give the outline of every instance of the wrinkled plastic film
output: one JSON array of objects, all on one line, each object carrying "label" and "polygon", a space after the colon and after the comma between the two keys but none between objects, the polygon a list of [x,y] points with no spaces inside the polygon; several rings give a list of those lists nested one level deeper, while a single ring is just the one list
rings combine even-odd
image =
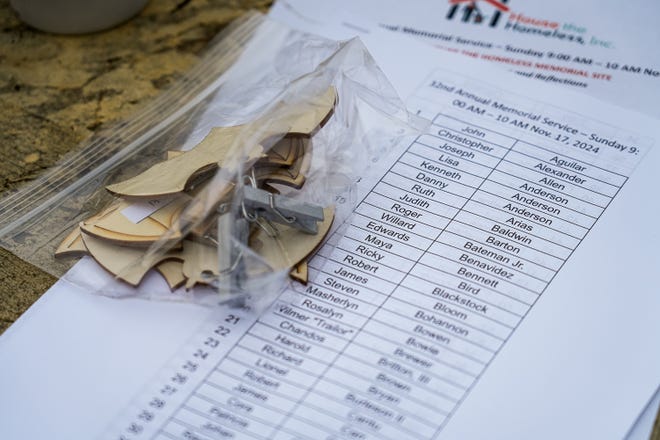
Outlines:
[{"label": "wrinkled plastic film", "polygon": [[[177,94],[176,108],[161,120],[154,114],[144,119],[145,133],[132,140],[82,177],[84,185],[74,178],[65,198],[58,193],[31,215],[17,215],[0,224],[9,231],[2,244],[24,258],[60,276],[67,265],[51,256],[66,236],[87,256],[62,278],[95,293],[116,297],[134,296],[157,300],[191,301],[204,304],[225,304],[262,308],[290,282],[305,282],[308,275],[306,262],[348,220],[357,201],[355,185],[367,168],[401,140],[418,132],[427,123],[410,115],[359,40],[335,42],[294,31],[254,14],[229,30],[218,44],[225,46],[222,55],[231,54],[231,64],[218,69],[221,60],[206,56],[198,71],[216,76],[184,80],[197,93]],[[41,220],[52,212],[67,219],[47,232]],[[120,145],[128,139],[119,126],[116,137],[106,142]],[[215,64],[217,72],[208,71],[203,64]],[[32,242],[35,256],[27,252]]]}]

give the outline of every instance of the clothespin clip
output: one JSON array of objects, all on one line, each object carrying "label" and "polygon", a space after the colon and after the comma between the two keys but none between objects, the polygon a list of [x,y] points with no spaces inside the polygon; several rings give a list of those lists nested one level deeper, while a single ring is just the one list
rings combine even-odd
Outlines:
[{"label": "clothespin clip", "polygon": [[[279,223],[308,234],[318,234],[319,228],[317,222],[321,222],[325,219],[324,210],[319,206],[301,202],[257,188],[257,180],[253,168],[250,173],[243,176],[244,184],[239,192],[234,196],[240,198],[231,202],[226,202],[219,205],[217,209],[218,260],[220,281],[219,286],[219,293],[226,298],[232,298],[232,294],[245,289],[249,280],[246,270],[246,264],[244,250],[249,248],[250,223],[257,225],[270,237],[276,237],[280,234],[271,222]],[[232,212],[232,204],[240,205],[240,212]]]},{"label": "clothespin clip", "polygon": [[317,223],[324,220],[323,208],[317,205],[297,201],[286,196],[275,194],[261,189],[246,185],[243,189],[243,197],[242,204],[246,217],[249,219],[260,217],[264,219],[289,226],[309,234],[318,234],[318,227]]}]

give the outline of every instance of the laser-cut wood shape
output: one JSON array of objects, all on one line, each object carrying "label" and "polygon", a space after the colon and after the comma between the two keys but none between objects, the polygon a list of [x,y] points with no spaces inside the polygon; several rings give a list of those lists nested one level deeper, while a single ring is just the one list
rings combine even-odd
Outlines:
[{"label": "laser-cut wood shape", "polygon": [[[212,129],[202,142],[192,149],[163,162],[159,162],[140,174],[130,179],[105,187],[112,193],[127,197],[146,197],[151,198],[178,193],[190,188],[195,183],[211,175],[216,171],[219,163],[224,163],[241,131],[241,127],[217,127]],[[248,159],[253,161],[261,157],[263,153],[261,145],[255,145]]]},{"label": "laser-cut wood shape", "polygon": [[[294,137],[285,137],[277,142],[263,157],[259,159],[255,166],[259,166],[263,165],[268,166],[291,166],[302,152],[303,150],[303,143],[309,140],[308,138]],[[166,160],[170,160],[183,154],[187,151],[174,150],[166,151]]]},{"label": "laser-cut wood shape", "polygon": [[307,261],[304,261],[294,267],[289,274],[291,278],[302,283],[302,284],[307,285],[309,276],[308,265]]},{"label": "laser-cut wood shape", "polygon": [[[209,283],[218,273],[217,248],[184,239],[181,248],[161,253],[149,254],[143,249],[122,247],[102,239],[97,238],[82,232],[82,239],[90,255],[106,270],[119,279],[137,287],[149,270],[171,260],[182,262],[181,271],[186,280],[187,289],[198,283]],[[172,267],[165,266],[161,273],[166,272],[165,277],[169,285],[176,285],[179,277],[169,272]]]},{"label": "laser-cut wood shape", "polygon": [[[83,232],[94,237],[111,241],[126,246],[148,247],[158,240],[175,224],[177,218],[186,205],[188,198],[184,197],[179,197],[167,204],[136,224],[123,215],[121,211],[131,204],[124,200],[118,201],[98,215],[81,223],[80,227]],[[171,241],[181,240],[181,234],[175,231],[171,236]]]},{"label": "laser-cut wood shape", "polygon": [[255,176],[260,185],[267,184],[279,184],[289,186],[299,190],[304,185],[307,175],[311,167],[311,141],[307,138],[302,145],[302,152],[291,166],[287,167],[275,166],[262,166],[255,169]]},{"label": "laser-cut wood shape", "polygon": [[183,274],[187,279],[185,285],[187,289],[191,289],[196,283],[207,284],[218,277],[219,271],[218,249],[214,246],[209,246],[197,241],[192,241],[186,240],[184,244],[182,255],[183,259]]},{"label": "laser-cut wood shape", "polygon": [[[134,197],[154,197],[172,194],[183,191],[203,175],[215,170],[219,164],[225,163],[233,148],[243,148],[247,153],[247,169],[265,154],[261,143],[267,143],[269,138],[285,135],[309,137],[331,116],[336,100],[336,90],[331,86],[321,96],[298,103],[294,108],[287,108],[286,104],[277,105],[274,113],[280,112],[289,116],[263,121],[264,128],[258,140],[252,139],[254,145],[243,146],[237,144],[246,137],[245,126],[213,128],[200,144],[188,151],[171,159],[154,165],[142,173],[130,179],[107,187],[110,192],[118,195]],[[254,126],[260,126],[257,121]]]},{"label": "laser-cut wood shape", "polygon": [[55,251],[55,257],[59,258],[70,257],[81,257],[87,254],[87,250],[83,242],[80,227],[77,226],[68,234]]},{"label": "laser-cut wood shape", "polygon": [[276,143],[271,149],[266,152],[266,156],[258,161],[256,165],[257,167],[262,165],[269,166],[283,166],[287,167],[292,165],[301,154],[303,154],[304,148],[304,143],[309,142],[310,138],[298,137],[285,137]]},{"label": "laser-cut wood shape", "polygon": [[[301,188],[311,165],[311,135],[331,117],[337,97],[335,88],[331,87],[320,96],[291,106],[283,103],[278,104],[274,112],[278,117],[263,119],[263,127],[254,122],[255,134],[250,136],[244,126],[213,129],[201,143],[188,152],[169,152],[166,161],[153,166],[138,176],[108,187],[111,192],[128,197],[151,198],[187,191],[192,194],[182,195],[137,223],[132,222],[121,212],[132,203],[125,199],[119,200],[98,214],[84,221],[65,238],[56,252],[56,257],[89,254],[110,273],[136,287],[151,268],[156,268],[173,290],[184,283],[188,289],[199,283],[205,284],[217,278],[219,265],[217,249],[218,237],[209,236],[209,225],[214,226],[213,213],[220,203],[230,201],[235,185],[230,181],[220,190],[200,184],[213,174],[236,148],[248,151],[248,159],[238,167],[248,169],[254,166],[254,174],[260,187],[278,191],[269,184],[281,184]],[[259,229],[250,237],[250,245],[276,270],[289,269],[291,277],[306,284],[308,277],[307,257],[320,245],[334,220],[334,209],[325,208],[325,218],[318,226],[318,235],[307,234],[285,225],[277,225],[279,232],[278,237],[271,237]],[[146,247],[163,238],[164,233],[172,243],[180,243],[177,247],[159,254],[147,253]],[[177,226],[198,224],[184,240]],[[239,143],[250,137],[246,149]]]},{"label": "laser-cut wood shape", "polygon": [[174,251],[159,255],[147,256],[144,249],[132,248],[118,246],[106,240],[100,239],[82,232],[82,239],[89,253],[99,265],[116,277],[136,287],[152,267],[163,261],[170,259],[181,259],[179,251]]},{"label": "laser-cut wood shape", "polygon": [[168,260],[162,262],[155,266],[155,268],[158,272],[165,280],[172,291],[183,285],[187,279],[183,273],[183,262],[175,260]]}]

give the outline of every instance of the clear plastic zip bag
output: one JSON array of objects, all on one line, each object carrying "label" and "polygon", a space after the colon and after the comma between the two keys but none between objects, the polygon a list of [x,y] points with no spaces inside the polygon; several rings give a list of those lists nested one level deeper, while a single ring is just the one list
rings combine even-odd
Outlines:
[{"label": "clear plastic zip bag", "polygon": [[359,39],[337,42],[293,31],[258,14],[250,14],[231,26],[213,42],[202,62],[173,88],[131,120],[113,127],[32,184],[0,201],[0,240],[4,247],[50,273],[93,292],[115,297],[136,296],[154,299],[193,301],[206,304],[225,303],[254,306],[267,303],[289,282],[307,282],[307,260],[350,215],[356,203],[355,183],[367,168],[401,140],[421,131],[427,122],[410,115]]}]

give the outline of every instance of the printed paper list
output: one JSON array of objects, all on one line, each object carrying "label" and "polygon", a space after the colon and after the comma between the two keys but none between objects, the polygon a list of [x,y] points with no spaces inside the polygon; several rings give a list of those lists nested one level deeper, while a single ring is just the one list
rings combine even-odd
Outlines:
[{"label": "printed paper list", "polygon": [[[539,142],[512,135],[514,129],[494,129],[492,120],[504,127],[512,124],[495,111],[474,112],[453,103],[454,109],[435,114],[431,128],[405,149],[362,200],[344,236],[325,246],[310,264],[312,282],[284,293],[258,321],[245,311],[230,311],[221,323],[210,323],[184,351],[172,371],[164,371],[161,382],[144,396],[131,416],[118,422],[122,433],[108,438],[336,438],[435,438],[515,329],[623,185],[639,157],[639,147],[628,145],[627,150],[597,142],[595,152],[574,144],[598,126],[590,121],[570,135],[539,135]],[[431,115],[436,104],[428,99],[432,82],[412,102],[424,115]],[[447,106],[452,97],[433,98]]]}]

